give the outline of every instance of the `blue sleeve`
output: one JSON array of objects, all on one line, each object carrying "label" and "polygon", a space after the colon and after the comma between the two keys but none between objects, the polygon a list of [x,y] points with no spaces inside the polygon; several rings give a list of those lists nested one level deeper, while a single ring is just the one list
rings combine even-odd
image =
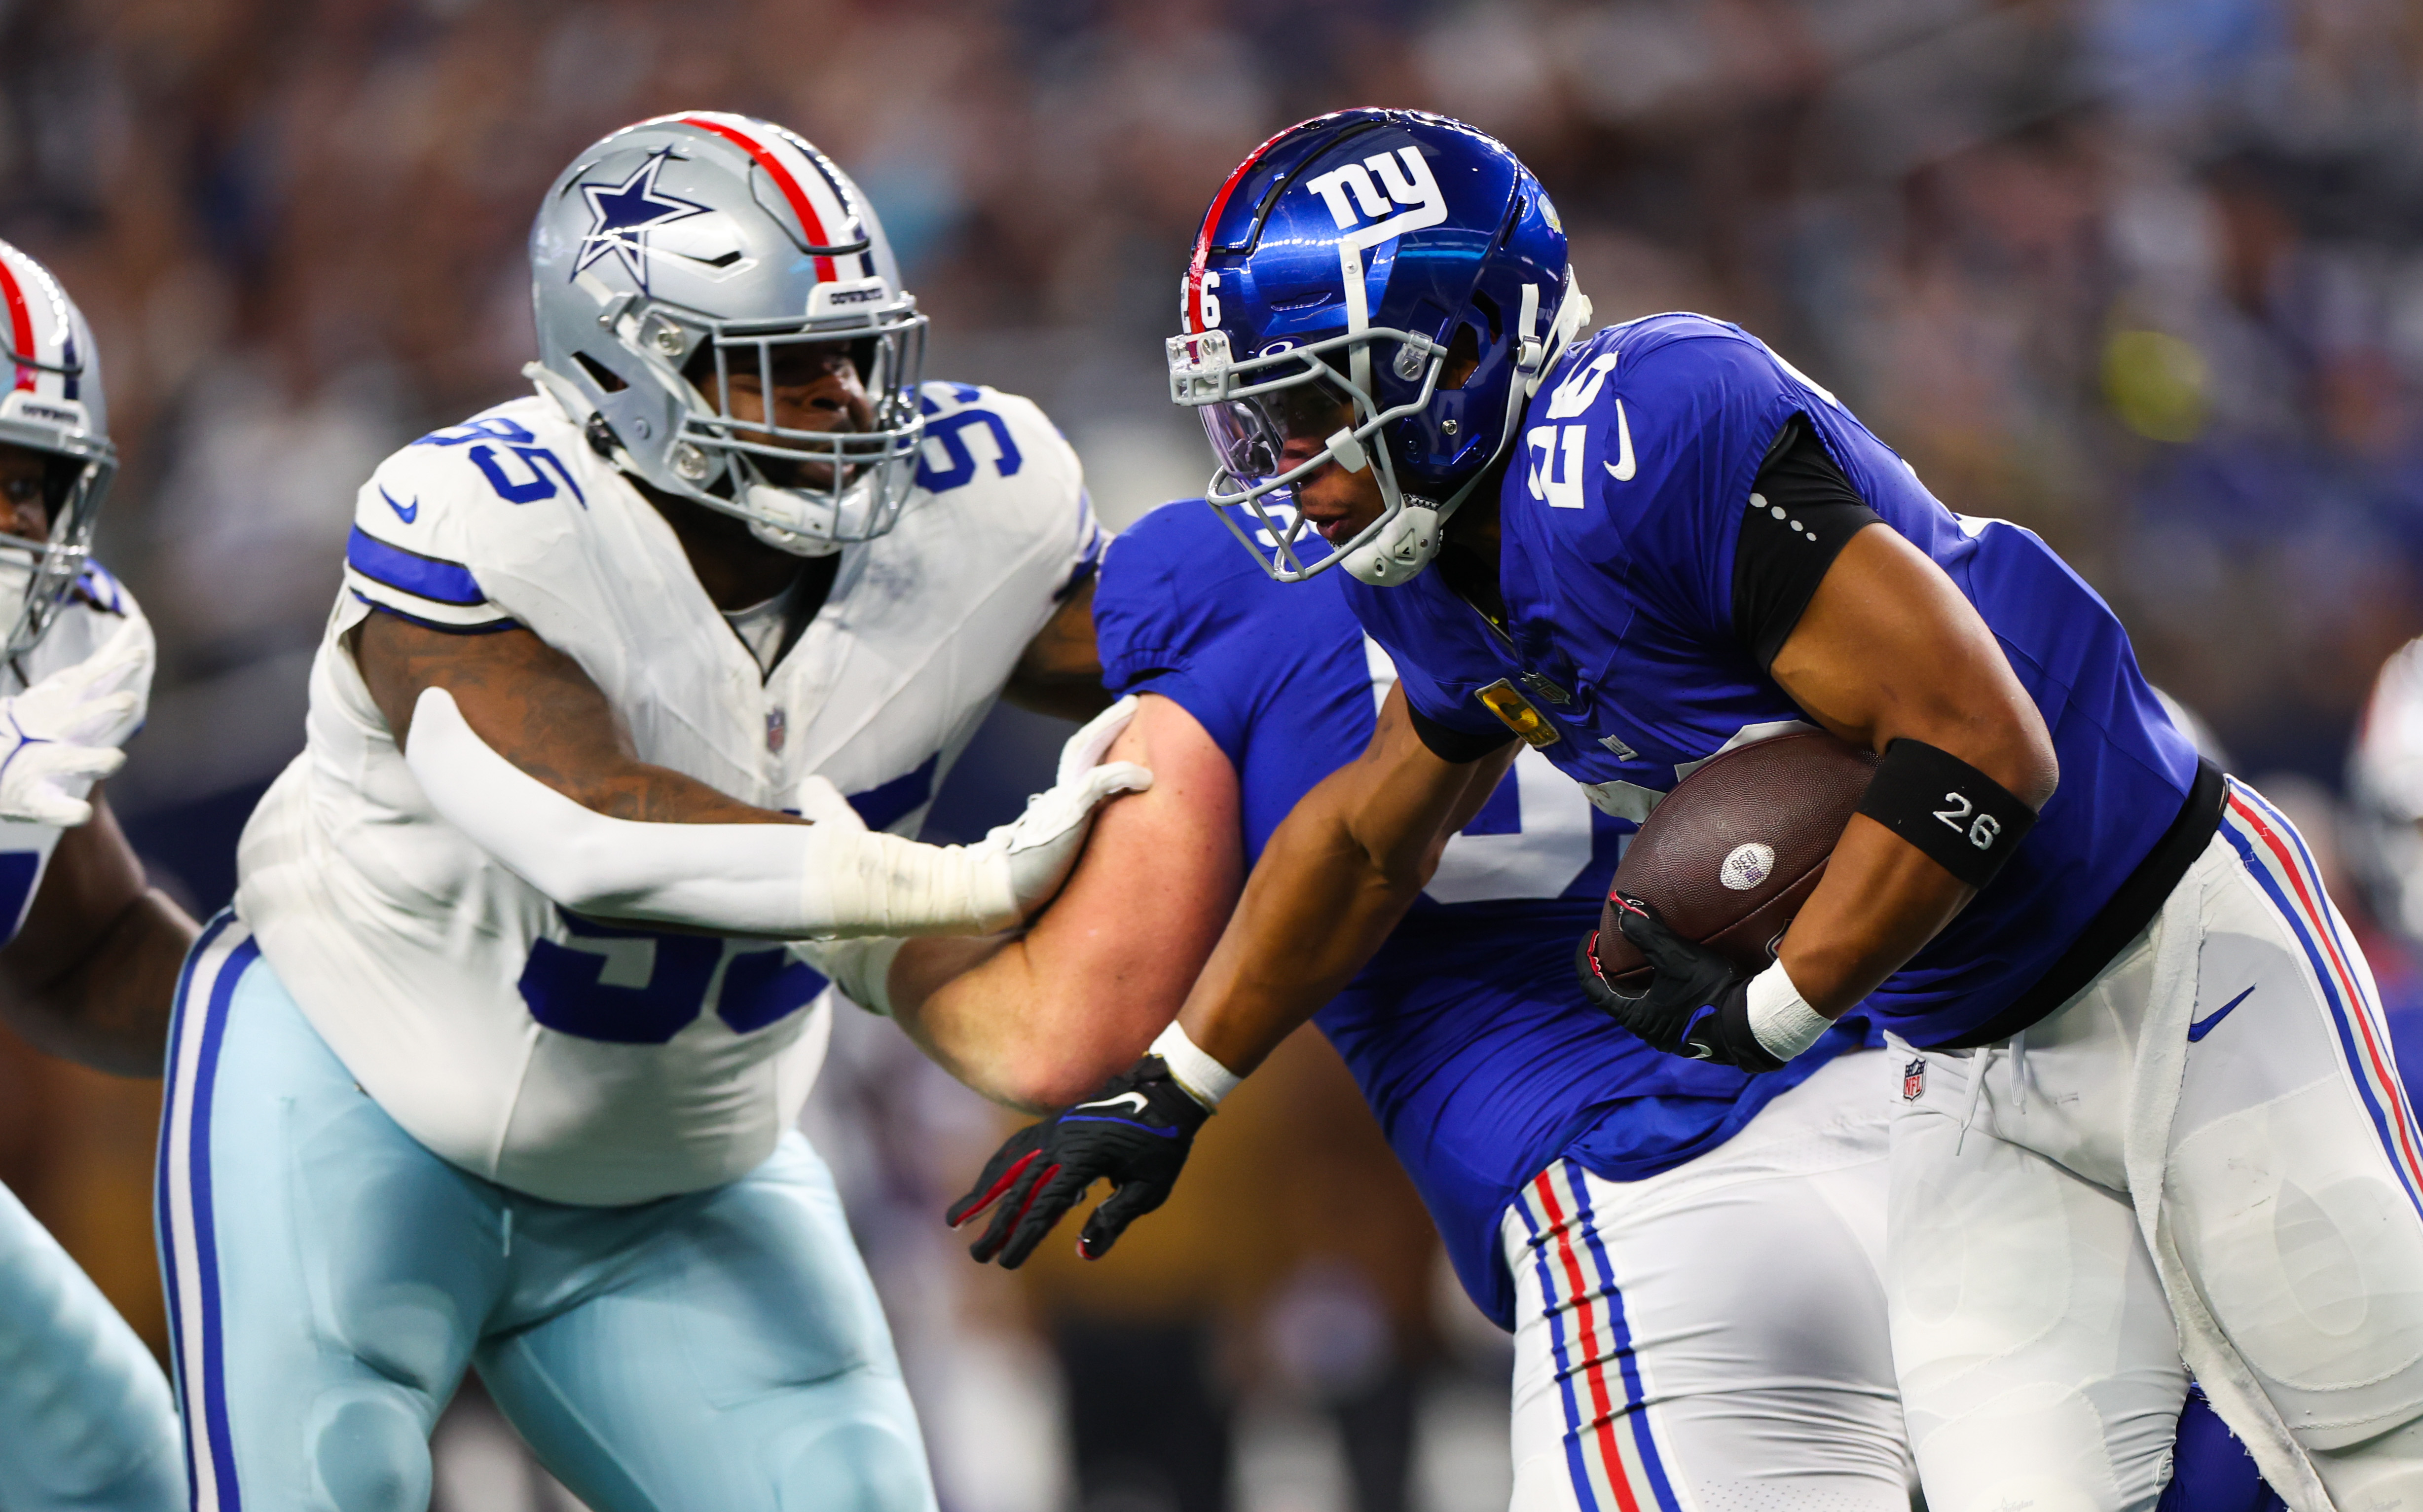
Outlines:
[{"label": "blue sleeve", "polygon": [[[1829,406],[1831,402],[1780,362],[1761,342],[1729,326],[1697,317],[1663,317],[1638,342],[1592,342],[1560,370],[1526,434],[1529,487],[1552,508],[1574,508],[1575,549],[1628,572],[1633,594],[1685,634],[1722,645],[1735,640],[1732,597],[1735,548],[1751,485],[1769,443],[1792,413]],[[1606,367],[1595,386],[1592,369]]]},{"label": "blue sleeve", "polygon": [[1503,737],[1507,728],[1473,696],[1478,690],[1509,676],[1502,656],[1486,641],[1487,632],[1473,611],[1455,597],[1432,570],[1398,586],[1379,588],[1337,574],[1338,591],[1366,633],[1388,655],[1411,708],[1434,724],[1483,740]]},{"label": "blue sleeve", "polygon": [[[1235,617],[1219,591],[1240,567],[1255,570],[1228,540],[1217,518],[1199,501],[1188,501],[1162,505],[1111,541],[1102,556],[1093,610],[1097,641],[1106,686],[1115,695],[1146,691],[1170,698],[1189,710],[1234,763],[1240,763],[1251,720],[1250,703],[1234,684],[1252,665],[1243,658],[1218,656],[1215,648]],[[1207,524],[1218,533],[1216,540],[1200,528]]]}]

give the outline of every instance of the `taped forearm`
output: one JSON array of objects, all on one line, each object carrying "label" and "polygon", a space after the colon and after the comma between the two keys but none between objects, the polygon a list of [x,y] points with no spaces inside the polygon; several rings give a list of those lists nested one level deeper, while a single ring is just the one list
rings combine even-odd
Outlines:
[{"label": "taped forearm", "polygon": [[598,814],[515,767],[473,733],[447,691],[430,687],[416,703],[406,760],[435,809],[512,871],[566,909],[586,915],[774,937],[982,933],[1005,928],[1019,919],[1007,860],[994,851],[931,846],[833,824],[687,824],[629,821]]}]

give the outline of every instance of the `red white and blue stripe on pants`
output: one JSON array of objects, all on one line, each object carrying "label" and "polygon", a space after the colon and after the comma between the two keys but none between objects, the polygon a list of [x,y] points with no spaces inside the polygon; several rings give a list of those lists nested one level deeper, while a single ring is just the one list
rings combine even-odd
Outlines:
[{"label": "red white and blue stripe on pants", "polygon": [[2253,789],[2231,779],[2220,830],[2287,923],[2316,977],[2359,1098],[2409,1200],[2423,1216],[2423,1138],[2394,1058],[2383,1015],[2369,974],[2342,920],[2325,894],[2312,856],[2292,825]]},{"label": "red white and blue stripe on pants", "polygon": [[1581,1512],[1682,1512],[1649,1412],[1639,1366],[1615,1271],[1595,1225],[1585,1172],[1571,1161],[1560,1161],[1531,1179],[1513,1203],[1528,1232],[1565,1423],[1564,1441],[1568,1472]]}]

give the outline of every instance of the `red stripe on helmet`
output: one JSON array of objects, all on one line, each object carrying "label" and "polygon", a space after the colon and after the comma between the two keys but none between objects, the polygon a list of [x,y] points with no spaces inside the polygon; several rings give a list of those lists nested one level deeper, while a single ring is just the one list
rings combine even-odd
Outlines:
[{"label": "red stripe on helmet", "polygon": [[[803,232],[812,246],[831,245],[822,222],[797,179],[767,147],[736,128],[701,115],[677,118],[683,122],[717,135],[742,148],[771,177],[800,221]],[[814,260],[816,277],[825,282],[835,279],[834,259],[828,255],[816,255]]]},{"label": "red stripe on helmet", "polygon": [[[5,259],[0,259],[0,304],[5,304],[9,328],[9,350],[19,357],[37,358],[31,312],[19,283]],[[35,388],[36,369],[18,363],[14,370],[13,389],[29,390]]]},{"label": "red stripe on helmet", "polygon": [[1191,258],[1187,280],[1184,318],[1190,329],[1185,334],[1200,334],[1205,327],[1201,316],[1202,278],[1205,272],[1212,237],[1228,200],[1240,182],[1275,145],[1313,122],[1307,120],[1290,127],[1265,140],[1243,160],[1217,191],[1204,216]]}]

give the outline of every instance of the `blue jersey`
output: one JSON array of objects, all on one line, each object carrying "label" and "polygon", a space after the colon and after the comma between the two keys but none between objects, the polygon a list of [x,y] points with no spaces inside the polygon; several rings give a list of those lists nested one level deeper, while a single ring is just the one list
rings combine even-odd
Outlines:
[{"label": "blue jersey", "polygon": [[[1431,886],[1378,956],[1315,1020],[1343,1057],[1437,1222],[1460,1278],[1483,1312],[1511,1329],[1512,1288],[1499,1254],[1498,1223],[1518,1187],[1560,1155],[1611,1180],[1638,1180],[1720,1144],[1773,1096],[1803,1079],[1834,1052],[1860,1042],[1860,1028],[1845,1029],[1782,1071],[1761,1076],[1659,1054],[1587,1005],[1574,979],[1573,948],[1596,921],[1628,823],[1599,812],[1541,756],[1527,751],[1468,827],[1450,841]],[[1094,615],[1106,680],[1115,691],[1157,692],[1189,710],[1227,756],[1239,776],[1244,847],[1251,861],[1303,795],[1368,745],[1395,668],[1348,611],[1336,572],[1297,586],[1275,583],[1236,548],[1222,521],[1198,501],[1163,506],[1116,539],[1103,560]]]},{"label": "blue jersey", "polygon": [[2196,772],[2196,754],[2157,701],[2112,610],[2032,533],[2003,521],[1956,516],[1933,498],[1908,466],[1835,400],[1739,328],[1694,315],[1661,315],[1606,329],[1563,356],[1532,403],[1500,496],[1502,631],[1492,627],[1430,571],[1397,588],[1343,584],[1357,619],[1395,658],[1412,706],[1435,723],[1481,736],[1506,731],[1478,694],[1504,679],[1559,736],[1541,750],[1605,811],[1636,822],[1702,759],[1803,716],[1737,638],[1732,604],[1736,535],[1767,447],[1794,413],[1806,415],[1833,458],[1876,514],[1936,562],[1981,613],[2050,729],[2059,764],[2059,788],[1995,882],[1864,1005],[1876,1020],[1921,1046],[1955,1042],[2018,999],[2062,954],[2179,817]]}]

